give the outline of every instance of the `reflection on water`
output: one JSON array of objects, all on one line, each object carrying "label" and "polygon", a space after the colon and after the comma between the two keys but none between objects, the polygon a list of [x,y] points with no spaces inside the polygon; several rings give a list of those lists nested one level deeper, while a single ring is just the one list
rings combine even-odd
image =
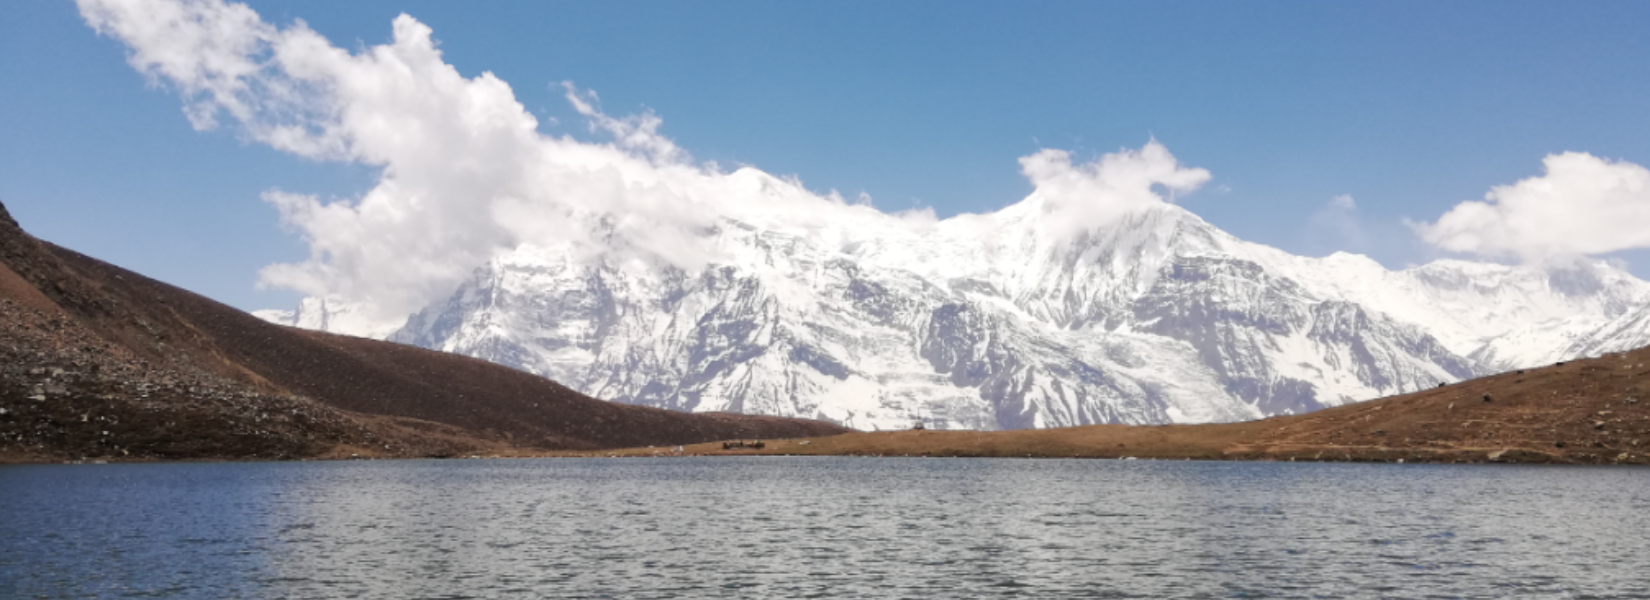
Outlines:
[{"label": "reflection on water", "polygon": [[1049,460],[753,458],[36,466],[0,468],[0,598],[158,597],[163,598],[273,598],[1130,597],[1565,596],[1650,597],[1650,471],[1628,468],[1497,467]]}]

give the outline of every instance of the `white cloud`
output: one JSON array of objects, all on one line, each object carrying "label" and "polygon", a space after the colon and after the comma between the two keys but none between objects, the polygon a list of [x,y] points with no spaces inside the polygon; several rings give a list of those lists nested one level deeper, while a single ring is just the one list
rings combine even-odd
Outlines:
[{"label": "white cloud", "polygon": [[[191,123],[204,130],[228,121],[253,140],[302,157],[379,166],[377,185],[358,199],[326,202],[310,195],[273,190],[263,196],[311,250],[303,263],[270,265],[261,272],[261,283],[375,308],[378,318],[392,322],[449,293],[475,266],[525,243],[554,243],[621,262],[643,261],[695,268],[718,257],[706,233],[726,217],[802,235],[871,236],[890,231],[922,235],[938,223],[930,209],[889,215],[869,207],[869,198],[811,193],[796,179],[772,177],[749,167],[725,173],[713,164],[698,164],[659,131],[661,119],[653,113],[614,118],[602,112],[596,94],[562,83],[567,101],[612,143],[591,143],[544,135],[508,84],[489,73],[467,78],[443,61],[429,27],[404,14],[393,20],[393,41],[352,52],[334,46],[300,21],[281,28],[264,22],[249,8],[216,0],[77,0],[90,26],[131,46],[130,63],[157,84],[171,85],[183,96]],[[1137,151],[1127,150],[1075,165],[1066,151],[1044,150],[1021,160],[1022,170],[1035,186],[1051,228],[1065,234],[1104,223],[1128,211],[1159,205],[1208,181],[1208,171],[1184,168],[1155,139]]]},{"label": "white cloud", "polygon": [[687,153],[675,145],[673,141],[659,134],[658,130],[663,120],[650,110],[638,115],[622,118],[611,117],[598,110],[599,98],[594,91],[580,92],[572,82],[564,81],[562,85],[565,91],[565,97],[578,113],[588,118],[591,131],[604,131],[612,135],[621,147],[642,153],[660,163],[685,162],[688,158]]},{"label": "white cloud", "polygon": [[250,103],[256,97],[248,86],[255,82],[254,75],[262,69],[256,57],[266,52],[274,30],[260,20],[257,14],[245,5],[193,1],[161,4],[126,2],[81,2],[80,10],[87,23],[100,33],[125,40],[142,40],[131,45],[130,64],[151,78],[152,84],[164,79],[176,85],[187,100],[186,113],[196,129],[209,129],[217,126],[216,115],[221,109],[238,118],[246,118],[260,108]]},{"label": "white cloud", "polygon": [[475,266],[526,239],[562,239],[590,242],[597,234],[587,222],[605,215],[604,242],[618,241],[634,252],[675,261],[703,260],[702,253],[681,244],[688,231],[710,225],[709,214],[677,191],[695,187],[709,173],[679,162],[684,155],[656,133],[658,118],[610,119],[586,103],[575,106],[618,139],[617,145],[588,144],[538,134],[536,120],[516,99],[509,85],[489,73],[466,79],[443,60],[427,26],[404,14],[393,20],[393,42],[352,53],[335,47],[300,21],[282,29],[263,22],[249,7],[212,0],[81,0],[81,12],[94,28],[131,46],[130,63],[157,83],[172,84],[184,97],[191,122],[201,129],[216,126],[221,116],[233,120],[250,139],[306,158],[354,162],[383,167],[377,186],[357,200],[326,203],[307,195],[272,190],[263,197],[310,246],[311,258],[303,263],[274,265],[262,271],[262,284],[377,304],[390,314],[404,314],[449,290]]},{"label": "white cloud", "polygon": [[1632,163],[1603,159],[1586,153],[1568,152],[1547,156],[1543,161],[1546,174],[1490,189],[1483,201],[1464,201],[1440,217],[1435,223],[1410,223],[1411,228],[1428,243],[1448,251],[1537,262],[1558,257],[1601,254],[1650,246],[1650,170]]},{"label": "white cloud", "polygon": [[[1161,143],[1153,139],[1138,151],[1124,149],[1087,164],[1073,165],[1069,151],[1046,149],[1020,159],[1023,174],[1035,185],[1034,197],[1042,199],[1045,214],[1044,223],[1055,236],[1060,237],[1108,223],[1122,215],[1175,200],[1177,195],[1191,192],[1212,178],[1206,169],[1183,167]],[[1161,186],[1169,193],[1166,199],[1154,186]]]}]

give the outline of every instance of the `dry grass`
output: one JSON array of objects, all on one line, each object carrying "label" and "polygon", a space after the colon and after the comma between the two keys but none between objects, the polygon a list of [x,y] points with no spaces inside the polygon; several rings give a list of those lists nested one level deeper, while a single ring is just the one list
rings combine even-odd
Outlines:
[{"label": "dry grass", "polygon": [[[997,432],[909,431],[846,434],[821,438],[764,440],[766,448],[723,450],[719,442],[684,447],[686,455],[798,455],[1040,457],[1350,461],[1379,462],[1487,462],[1625,464],[1650,464],[1650,380],[1650,349],[1639,350],[1477,379],[1449,386],[1311,413],[1242,423],[1206,425],[1134,426],[1111,425]],[[660,453],[658,448],[635,448],[596,455],[643,456]]]}]

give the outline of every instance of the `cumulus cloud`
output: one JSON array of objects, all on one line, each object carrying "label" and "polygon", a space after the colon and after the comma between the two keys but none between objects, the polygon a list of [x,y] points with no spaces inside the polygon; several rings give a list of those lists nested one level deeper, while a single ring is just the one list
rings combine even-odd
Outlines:
[{"label": "cumulus cloud", "polygon": [[1623,161],[1612,161],[1585,153],[1569,152],[1547,156],[1543,161],[1545,174],[1491,189],[1482,201],[1461,202],[1433,223],[1410,223],[1411,228],[1426,242],[1448,251],[1537,262],[1568,256],[1601,254],[1650,246],[1650,169]]},{"label": "cumulus cloud", "polygon": [[[1060,237],[1110,222],[1125,214],[1176,200],[1177,195],[1194,191],[1212,177],[1206,169],[1183,167],[1163,144],[1154,139],[1139,150],[1125,150],[1105,155],[1091,163],[1073,164],[1070,153],[1063,150],[1045,149],[1019,160],[1023,173],[1035,187],[1034,198],[1041,200],[1046,224],[1053,234]],[[1157,191],[1158,185],[1167,191],[1167,197]]]},{"label": "cumulus cloud", "polygon": [[[383,167],[377,185],[359,199],[326,203],[313,196],[276,190],[263,196],[310,246],[309,261],[271,266],[261,273],[262,284],[380,304],[387,313],[403,315],[450,289],[475,266],[529,238],[620,244],[641,254],[686,262],[702,256],[681,240],[689,231],[709,225],[708,213],[678,191],[695,187],[706,172],[681,162],[683,155],[657,133],[658,119],[650,114],[629,120],[608,118],[584,100],[574,106],[616,137],[616,144],[590,144],[540,135],[537,121],[516,99],[509,85],[488,72],[468,79],[444,62],[428,27],[406,14],[393,19],[393,42],[352,53],[336,47],[299,21],[283,28],[265,23],[247,6],[212,0],[81,0],[81,13],[92,27],[131,46],[130,63],[157,84],[171,84],[184,98],[190,123],[205,130],[229,119],[250,139],[305,158],[353,162]],[[570,85],[569,99],[581,98]]]},{"label": "cumulus cloud", "polygon": [[[892,231],[921,236],[936,226],[933,212],[879,213],[862,197],[849,202],[836,193],[814,194],[793,178],[776,178],[749,167],[725,173],[714,165],[698,164],[659,131],[663,121],[650,111],[622,118],[605,114],[595,93],[561,82],[565,98],[609,143],[595,143],[542,134],[509,85],[489,72],[466,78],[444,60],[428,26],[405,14],[394,19],[392,41],[351,52],[337,47],[299,21],[282,27],[265,22],[247,6],[215,0],[77,0],[89,26],[130,46],[129,62],[156,85],[172,87],[184,98],[186,116],[200,130],[228,124],[248,139],[309,159],[351,162],[380,168],[377,183],[361,197],[329,202],[303,193],[271,189],[263,198],[310,248],[307,261],[269,266],[261,272],[260,284],[362,303],[391,323],[452,291],[475,267],[522,244],[555,245],[584,259],[697,268],[718,258],[714,232],[730,218],[803,236],[873,236]],[[1067,232],[1107,222],[1128,211],[1163,204],[1209,180],[1208,171],[1184,168],[1155,139],[1141,148],[1103,156],[1090,164],[1074,164],[1067,152],[1046,149],[1020,161],[1052,225]],[[821,240],[850,248],[854,240]]]}]

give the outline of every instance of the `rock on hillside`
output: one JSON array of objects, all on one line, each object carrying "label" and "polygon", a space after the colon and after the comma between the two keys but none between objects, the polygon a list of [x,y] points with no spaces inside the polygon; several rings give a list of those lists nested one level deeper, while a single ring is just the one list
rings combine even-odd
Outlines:
[{"label": "rock on hillside", "polygon": [[733,438],[830,434],[843,429],[825,423],[733,415],[690,415],[598,401],[536,376],[474,359],[388,343],[274,325],[205,298],[36,239],[22,231],[0,205],[0,457],[284,458],[344,454],[413,456],[500,449],[573,449],[680,443]]}]

